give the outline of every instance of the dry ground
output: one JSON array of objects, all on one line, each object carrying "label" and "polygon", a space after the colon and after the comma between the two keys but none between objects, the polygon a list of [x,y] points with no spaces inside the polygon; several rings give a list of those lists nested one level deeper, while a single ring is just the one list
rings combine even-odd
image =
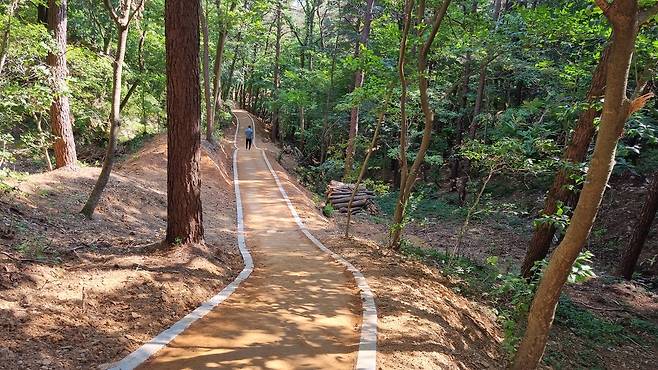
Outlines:
[{"label": "dry ground", "polygon": [[[19,185],[19,191],[1,196],[2,238],[0,242],[0,260],[0,369],[87,369],[119,359],[183,316],[225,286],[243,266],[234,242],[234,205],[230,159],[226,150],[204,151],[201,164],[206,245],[154,251],[151,245],[163,239],[166,223],[166,137],[160,135],[115,169],[93,221],[87,221],[78,214],[99,172],[99,168],[83,168],[75,172],[59,171],[31,176]],[[219,166],[215,166],[208,154],[213,156]]]}]

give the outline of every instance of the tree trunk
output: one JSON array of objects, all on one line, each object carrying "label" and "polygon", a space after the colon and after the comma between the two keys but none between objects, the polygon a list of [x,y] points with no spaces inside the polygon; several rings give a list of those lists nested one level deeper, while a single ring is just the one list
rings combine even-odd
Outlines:
[{"label": "tree trunk", "polygon": [[38,23],[40,23],[48,27],[49,25],[49,21],[48,8],[49,7],[44,4],[38,4],[37,7],[37,19]]},{"label": "tree trunk", "polygon": [[[344,173],[343,177],[347,178],[352,171],[356,137],[358,133],[359,113],[359,105],[352,107],[350,115],[350,123],[348,140],[344,168]],[[355,52],[355,58],[359,58],[361,45],[366,46],[368,42],[371,27],[372,15],[374,4],[374,0],[366,0],[366,8],[364,12],[363,27],[359,39],[357,40]],[[363,86],[364,78],[364,71],[360,68],[355,72],[353,92]]]},{"label": "tree trunk", "polygon": [[467,108],[467,95],[469,91],[469,81],[471,74],[471,56],[470,52],[467,52],[465,59],[463,72],[460,85],[461,85],[458,102],[459,116],[455,130],[455,137],[453,143],[453,157],[450,170],[450,175],[449,179],[450,183],[450,191],[457,191],[457,180],[460,175],[460,169],[461,163],[458,152],[463,140],[463,134],[467,119],[466,106]]},{"label": "tree trunk", "polygon": [[236,42],[233,56],[229,70],[228,79],[227,78],[228,83],[223,87],[222,99],[226,100],[228,98],[231,87],[231,83],[233,79],[235,69],[236,61],[237,63],[239,49],[242,44],[240,42],[241,40],[240,33],[237,38],[237,42]]},{"label": "tree trunk", "polygon": [[139,85],[140,81],[141,80],[135,80],[130,86],[126,94],[122,100],[121,100],[119,108],[119,112],[123,111],[124,108],[127,104]]},{"label": "tree trunk", "polygon": [[611,5],[603,0],[597,0],[613,27],[613,34],[607,72],[607,83],[605,91],[605,99],[599,131],[586,181],[583,187],[578,204],[564,238],[553,254],[536,291],[529,313],[527,328],[513,363],[512,369],[536,369],[543,354],[559,297],[563,286],[570,274],[573,263],[583,248],[597,213],[610,175],[614,166],[616,147],[624,129],[624,125],[631,111],[629,102],[626,98],[627,78],[638,27],[637,0],[616,0]]},{"label": "tree trunk", "polygon": [[[207,120],[206,135],[206,139],[211,142],[213,141],[213,135],[215,119],[217,115],[216,112],[222,108],[222,104],[221,93],[222,89],[221,84],[223,60],[225,46],[228,33],[228,29],[226,25],[220,28],[218,43],[215,56],[215,62],[213,71],[214,75],[212,106],[212,110],[210,116]],[[235,0],[230,3],[229,11],[233,11],[236,7],[238,2]],[[221,15],[221,2],[217,2],[217,9],[219,14]]]},{"label": "tree trunk", "polygon": [[[584,161],[595,132],[594,120],[599,116],[599,112],[594,105],[599,98],[603,95],[606,83],[606,75],[611,45],[609,42],[602,53],[598,64],[594,71],[590,87],[586,97],[589,107],[580,113],[570,141],[564,154],[563,161],[569,164],[557,172],[551,187],[546,197],[544,208],[540,214],[551,215],[557,211],[558,203],[562,202],[568,206],[573,206],[573,193],[569,188],[574,185],[571,175],[574,171],[570,168]],[[532,274],[531,270],[535,263],[545,258],[548,254],[556,229],[552,224],[543,223],[536,227],[524,258],[521,269],[522,276],[529,278]]]},{"label": "tree trunk", "polygon": [[[356,195],[360,188],[361,182],[366,172],[368,163],[377,142],[380,129],[385,117],[386,111],[388,108],[390,97],[392,93],[392,88],[390,86],[386,95],[382,109],[377,119],[375,128],[371,142],[362,165],[357,179],[347,205],[347,217],[345,229],[345,237],[348,238],[352,213],[352,208],[355,203]],[[367,203],[367,196],[362,200]]]},{"label": "tree trunk", "polygon": [[273,78],[273,93],[274,103],[272,119],[272,128],[270,134],[270,139],[275,143],[279,140],[280,132],[279,134],[280,129],[279,114],[280,109],[278,104],[280,80],[280,55],[281,49],[282,27],[282,9],[281,0],[277,0],[276,5],[276,31],[275,52],[275,56]]},{"label": "tree trunk", "polygon": [[56,168],[68,167],[73,169],[77,167],[77,158],[72,125],[72,117],[70,113],[69,98],[67,94],[66,81],[68,74],[66,62],[67,34],[67,0],[49,0],[48,20],[49,28],[54,38],[55,50],[48,55],[48,64],[51,68],[51,73],[53,84],[53,98],[50,109],[51,129],[55,137],[54,148]]},{"label": "tree trunk", "polygon": [[206,6],[205,11],[201,4],[199,8],[200,10],[199,14],[201,29],[202,27],[203,41],[203,52],[202,61],[204,89],[204,96],[206,115],[206,128],[207,136],[209,132],[212,139],[212,129],[214,117],[213,116],[213,100],[211,99],[210,76],[210,72],[209,68],[210,63],[209,56],[209,32],[207,20],[208,11],[206,2]]},{"label": "tree trunk", "polygon": [[173,244],[198,243],[203,241],[202,207],[200,194],[201,186],[199,169],[200,153],[200,96],[199,73],[199,0],[167,0],[165,8],[165,24],[167,79],[168,152],[167,171],[167,222],[166,243]]},{"label": "tree trunk", "polygon": [[324,163],[326,159],[328,148],[328,139],[327,137],[329,133],[329,116],[330,106],[333,94],[334,86],[335,69],[336,65],[339,34],[337,34],[335,40],[332,55],[330,71],[330,83],[326,93],[325,103],[323,111],[323,119],[321,135],[320,162]]},{"label": "tree trunk", "polygon": [[4,68],[5,63],[8,52],[10,35],[11,31],[11,21],[15,11],[18,5],[18,0],[13,0],[9,5],[7,11],[7,22],[2,39],[0,42],[0,76],[2,76],[2,72]]},{"label": "tree trunk", "polygon": [[501,6],[502,0],[494,0],[492,15],[492,17],[495,23],[497,23],[499,19],[501,11]]},{"label": "tree trunk", "polygon": [[[128,33],[128,23],[127,25],[128,14],[122,17],[126,21],[125,27],[121,20],[116,21],[118,35],[116,55],[114,61],[113,87],[110,118],[110,128],[108,140],[108,144],[99,177],[86,203],[81,212],[88,218],[92,217],[110,177],[114,162],[114,157],[117,144],[119,131],[121,124],[121,118],[120,114],[121,106],[122,72],[125,56]],[[127,1],[132,4],[132,0]]]},{"label": "tree trunk", "polygon": [[[401,178],[400,188],[393,219],[393,225],[390,236],[390,246],[394,249],[399,249],[403,225],[404,213],[420,167],[424,160],[425,155],[429,147],[433,131],[434,115],[429,103],[428,88],[428,81],[426,73],[428,66],[428,56],[429,52],[450,4],[452,0],[445,0],[436,6],[430,32],[419,53],[418,60],[420,103],[424,119],[424,125],[421,143],[412,166],[408,170],[406,151],[407,140],[406,135],[406,116],[402,114],[402,124],[400,146]],[[406,84],[404,74],[404,54],[406,50],[406,34],[400,49],[400,62],[398,66],[399,72],[403,86]],[[403,94],[402,101],[406,100],[406,90]],[[419,12],[422,18],[425,12]],[[419,17],[418,21],[422,23],[423,19]],[[405,27],[408,32],[409,23]],[[413,1],[407,0],[412,5]],[[412,18],[410,13],[407,18]]]},{"label": "tree trunk", "polygon": [[44,153],[44,159],[46,162],[46,166],[49,172],[53,170],[52,163],[48,149],[44,142],[44,139],[42,126],[40,117],[35,113],[33,113],[33,118],[35,121],[38,133],[39,133],[39,143]]},{"label": "tree trunk", "polygon": [[658,171],[653,173],[653,178],[647,190],[646,199],[644,204],[641,210],[632,235],[627,246],[617,273],[625,279],[630,280],[635,269],[639,257],[648,235],[658,209]]},{"label": "tree trunk", "polygon": [[213,97],[211,103],[212,108],[210,116],[207,120],[206,135],[206,139],[209,141],[213,141],[212,135],[213,135],[216,112],[221,109],[221,82],[222,66],[225,42],[226,40],[226,32],[222,32],[220,35],[216,51],[214,69]]}]

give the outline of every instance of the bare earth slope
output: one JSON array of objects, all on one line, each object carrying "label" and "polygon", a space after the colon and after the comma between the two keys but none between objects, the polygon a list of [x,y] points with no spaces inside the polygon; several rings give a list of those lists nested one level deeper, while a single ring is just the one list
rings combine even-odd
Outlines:
[{"label": "bare earth slope", "polygon": [[[155,252],[145,246],[163,240],[166,222],[166,136],[158,136],[131,158],[121,163],[114,173],[102,199],[94,220],[86,221],[78,214],[99,172],[99,168],[83,168],[76,172],[57,171],[31,176],[19,185],[20,191],[0,196],[0,216],[2,220],[0,238],[0,260],[0,369],[88,369],[119,359],[189,312],[232,280],[242,265],[235,243],[234,202],[228,153],[220,148],[215,152],[204,150],[201,167],[204,220],[207,245]],[[213,156],[220,166],[215,166],[208,155]],[[39,261],[19,261],[15,258]]]}]

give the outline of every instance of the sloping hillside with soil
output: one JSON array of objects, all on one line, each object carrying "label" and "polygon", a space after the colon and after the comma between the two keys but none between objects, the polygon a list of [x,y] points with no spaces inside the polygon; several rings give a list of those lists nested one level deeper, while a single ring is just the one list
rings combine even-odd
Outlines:
[{"label": "sloping hillside with soil", "polygon": [[201,164],[203,211],[206,245],[162,250],[156,246],[164,237],[166,225],[166,135],[156,137],[116,168],[103,196],[94,219],[89,222],[78,213],[99,173],[99,168],[82,168],[75,172],[61,171],[33,175],[16,185],[16,189],[0,196],[0,252],[0,369],[88,369],[119,359],[135,349],[223,288],[243,266],[235,242],[234,199],[228,142],[216,149],[204,147]]}]

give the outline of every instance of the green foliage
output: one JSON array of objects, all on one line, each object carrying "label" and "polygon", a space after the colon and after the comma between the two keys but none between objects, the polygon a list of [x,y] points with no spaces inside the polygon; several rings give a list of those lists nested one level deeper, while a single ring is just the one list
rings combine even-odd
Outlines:
[{"label": "green foliage", "polygon": [[332,204],[328,203],[323,208],[323,214],[327,217],[332,217],[335,211],[335,210]]},{"label": "green foliage", "polygon": [[533,221],[533,225],[536,229],[542,225],[547,224],[552,226],[560,233],[564,233],[570,222],[570,215],[571,207],[565,206],[563,202],[558,202],[557,204],[555,213],[551,214],[552,215],[541,214],[539,218],[538,218]]},{"label": "green foliage", "polygon": [[[466,210],[457,205],[454,194],[446,194],[440,193],[430,187],[426,187],[417,192],[413,193],[407,208],[407,214],[410,219],[415,220],[422,220],[428,218],[435,218],[443,220],[459,220],[465,217]],[[376,201],[383,213],[387,216],[392,215],[397,199],[397,191],[376,196]]]},{"label": "green foliage", "polygon": [[61,262],[61,259],[55,251],[50,248],[50,244],[44,237],[30,237],[13,246],[14,250],[25,258],[41,261]]}]

